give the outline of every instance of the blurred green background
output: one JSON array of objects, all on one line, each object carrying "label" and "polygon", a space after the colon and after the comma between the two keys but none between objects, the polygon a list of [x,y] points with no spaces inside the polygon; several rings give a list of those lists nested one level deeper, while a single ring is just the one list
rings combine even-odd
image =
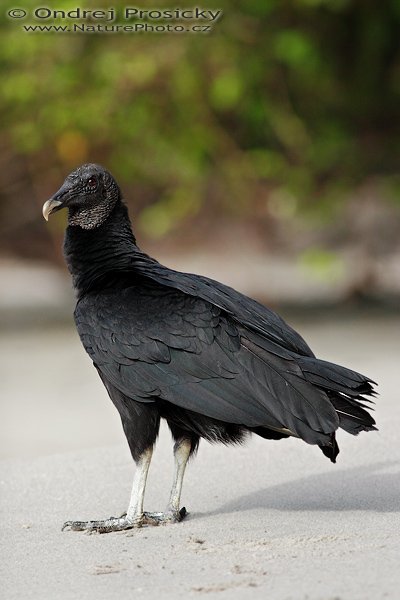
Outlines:
[{"label": "blurred green background", "polygon": [[[73,24],[64,20],[35,20],[31,15],[39,0],[3,1],[1,8],[0,63],[0,282],[0,394],[2,402],[0,457],[37,455],[121,441],[120,422],[78,340],[72,323],[73,291],[61,253],[66,216],[60,211],[46,223],[41,216],[42,205],[60,186],[67,174],[82,162],[99,162],[112,171],[125,194],[139,245],[168,266],[214,277],[276,308],[304,335],[318,355],[363,372],[395,391],[395,369],[390,371],[398,344],[399,320],[388,307],[400,308],[400,1],[344,0],[208,0],[199,6],[224,11],[211,33],[141,33],[75,34],[24,32],[23,25]],[[93,0],[80,8],[124,9],[125,3]],[[141,8],[177,8],[169,0],[141,3]],[[52,9],[76,10],[76,0],[51,2]],[[7,11],[18,6],[30,14],[24,19],[7,18]],[[193,7],[193,1],[184,0],[177,7]]]},{"label": "blurred green background", "polygon": [[[400,50],[400,1],[346,0],[224,0],[199,6],[224,11],[211,33],[140,33],[96,34],[26,33],[21,27],[27,24],[72,23],[64,20],[10,19],[5,13],[16,5],[8,0],[2,4],[0,47],[2,77],[0,89],[1,132],[0,137],[0,231],[2,256],[60,262],[65,216],[57,216],[45,227],[39,208],[74,167],[84,162],[98,162],[110,169],[118,180],[129,203],[136,233],[143,246],[152,249],[218,248],[218,239],[238,241],[241,252],[256,239],[260,253],[286,255],[323,277],[332,278],[343,269],[342,249],[350,247],[371,262],[395,256],[398,266],[400,227]],[[168,1],[144,2],[140,8],[177,8]],[[76,1],[58,1],[51,9],[75,10]],[[85,2],[81,8],[111,8],[106,2]],[[360,285],[368,288],[374,276],[369,268]],[[38,3],[34,0],[21,3],[30,15]],[[129,5],[118,0],[111,5],[117,10]],[[192,7],[192,2],[180,2],[179,7]],[[393,279],[393,269],[386,278]]]}]

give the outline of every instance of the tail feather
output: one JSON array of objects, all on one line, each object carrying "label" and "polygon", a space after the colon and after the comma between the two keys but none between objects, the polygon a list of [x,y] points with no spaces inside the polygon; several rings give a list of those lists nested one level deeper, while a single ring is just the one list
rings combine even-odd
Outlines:
[{"label": "tail feather", "polygon": [[351,434],[356,435],[361,431],[365,431],[376,430],[375,421],[369,413],[363,408],[362,409],[363,404],[340,396],[332,396],[330,399],[339,417],[339,427]]},{"label": "tail feather", "polygon": [[[345,367],[311,357],[300,357],[297,361],[303,372],[305,378],[311,383],[326,390],[337,391],[351,397],[357,398],[364,395],[373,396],[376,394],[372,386],[375,382],[369,378]],[[363,401],[371,401],[368,399],[363,397]]]},{"label": "tail feather", "polygon": [[300,357],[297,362],[302,370],[306,380],[324,390],[328,396],[339,417],[339,427],[351,434],[356,435],[361,431],[376,430],[375,421],[366,409],[374,410],[368,406],[364,402],[373,403],[371,399],[364,396],[374,397],[376,393],[373,388],[374,381],[363,375],[341,366],[311,357]]}]

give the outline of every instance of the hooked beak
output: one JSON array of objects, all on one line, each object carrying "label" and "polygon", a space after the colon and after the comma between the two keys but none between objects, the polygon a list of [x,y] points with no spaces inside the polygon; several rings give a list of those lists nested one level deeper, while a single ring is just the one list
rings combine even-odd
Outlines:
[{"label": "hooked beak", "polygon": [[60,200],[50,199],[44,203],[42,210],[43,217],[44,217],[46,221],[48,221],[49,215],[62,207],[62,203]]},{"label": "hooked beak", "polygon": [[71,185],[69,182],[65,181],[59,190],[48,200],[44,204],[42,210],[43,217],[48,221],[49,215],[54,212],[60,210],[65,207],[68,200],[70,196],[71,190]]}]

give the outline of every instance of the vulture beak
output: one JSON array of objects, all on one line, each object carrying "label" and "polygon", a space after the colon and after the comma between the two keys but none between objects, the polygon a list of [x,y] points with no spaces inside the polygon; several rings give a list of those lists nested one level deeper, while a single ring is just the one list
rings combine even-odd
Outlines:
[{"label": "vulture beak", "polygon": [[48,221],[49,215],[53,212],[60,209],[62,204],[61,200],[49,199],[44,204],[42,210],[43,217],[44,217],[46,221]]},{"label": "vulture beak", "polygon": [[48,200],[44,204],[42,210],[43,217],[48,221],[49,215],[54,212],[60,210],[65,207],[70,195],[72,187],[70,182],[65,181],[60,189]]}]

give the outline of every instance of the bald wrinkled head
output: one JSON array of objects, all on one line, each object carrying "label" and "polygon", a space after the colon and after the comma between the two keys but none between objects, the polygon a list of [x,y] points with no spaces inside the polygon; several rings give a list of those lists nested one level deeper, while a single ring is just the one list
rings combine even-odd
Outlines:
[{"label": "bald wrinkled head", "polygon": [[92,164],[84,164],[68,175],[63,184],[53,197],[43,205],[43,216],[47,220],[50,214],[63,208],[67,208],[69,212],[68,223],[73,226],[79,226],[85,229],[93,229],[101,225],[107,218],[113,209],[116,203],[121,197],[120,189],[111,174],[100,165]]}]

